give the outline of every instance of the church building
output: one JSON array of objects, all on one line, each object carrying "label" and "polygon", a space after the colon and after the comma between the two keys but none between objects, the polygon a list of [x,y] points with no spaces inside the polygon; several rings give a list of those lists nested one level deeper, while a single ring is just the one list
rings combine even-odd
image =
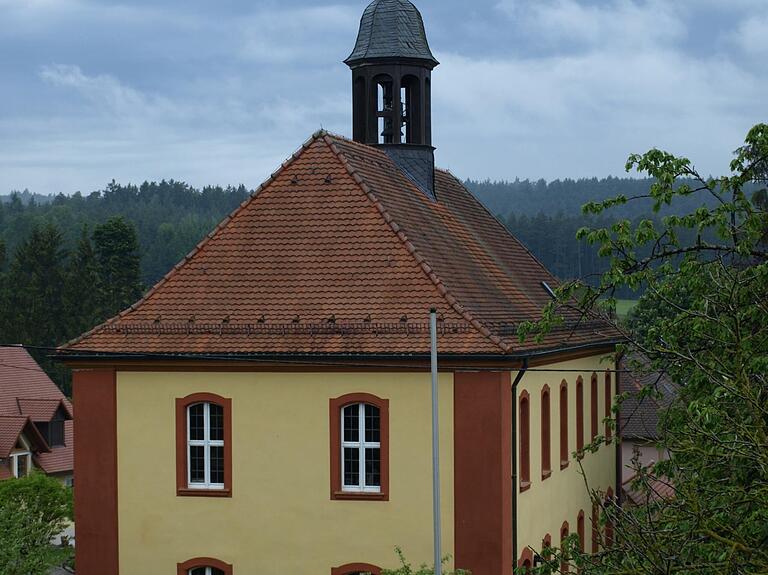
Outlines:
[{"label": "church building", "polygon": [[265,183],[132,307],[61,348],[58,354],[74,371],[77,575],[372,575],[397,566],[396,545],[413,564],[432,563],[433,540],[429,313],[438,310],[440,470],[443,551],[451,557],[446,567],[468,569],[475,575],[511,575],[518,565],[533,565],[542,546],[577,532],[584,548],[597,550],[611,538],[598,527],[579,467],[583,467],[591,486],[611,496],[617,485],[616,441],[576,462],[571,453],[612,428],[605,423],[616,388],[613,354],[620,335],[608,324],[571,316],[541,341],[518,341],[519,323],[538,319],[558,282],[452,174],[434,167],[431,75],[439,64],[429,47],[421,14],[408,0],[375,0],[364,11],[355,48],[345,62],[352,69],[352,139],[322,131],[311,136]]}]

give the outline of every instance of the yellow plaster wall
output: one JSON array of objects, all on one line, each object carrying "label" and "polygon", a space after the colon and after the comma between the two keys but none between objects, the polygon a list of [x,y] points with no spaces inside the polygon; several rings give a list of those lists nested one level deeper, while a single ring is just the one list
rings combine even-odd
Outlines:
[{"label": "yellow plaster wall", "polygon": [[[393,548],[399,544],[413,563],[432,562],[431,402],[429,373],[161,373],[119,372],[117,382],[119,546],[121,575],[165,575],[175,572],[177,562],[208,555],[233,564],[235,575],[330,574],[330,567],[353,562],[366,562],[390,568],[397,563]],[[368,392],[390,400],[390,502],[329,500],[329,399],[353,392]],[[233,497],[229,499],[175,496],[175,399],[197,392],[212,392],[232,399],[233,435]],[[453,374],[440,374],[441,473],[444,553],[453,552]]]},{"label": "yellow plaster wall", "polygon": [[[598,435],[604,434],[604,370],[614,368],[614,363],[602,361],[604,355],[589,358],[542,366],[546,369],[561,369],[561,372],[528,372],[518,386],[519,393],[526,389],[530,395],[531,487],[526,491],[518,494],[519,511],[518,524],[518,555],[528,546],[537,551],[541,550],[542,540],[548,532],[551,536],[553,546],[559,546],[562,521],[568,521],[571,533],[576,533],[578,512],[583,509],[585,516],[585,550],[591,550],[591,502],[577,462],[571,457],[569,467],[560,470],[560,383],[564,378],[568,383],[568,396],[569,454],[576,450],[576,379],[580,374],[584,381],[584,444],[591,442],[591,377],[593,372],[598,372]],[[597,453],[586,455],[582,462],[590,487],[605,490],[610,486],[615,490],[616,464],[616,448],[614,440],[610,445],[603,445]],[[542,481],[541,466],[541,390],[546,383],[550,387],[551,455],[552,476]],[[615,374],[612,378],[612,392],[616,390]]]}]

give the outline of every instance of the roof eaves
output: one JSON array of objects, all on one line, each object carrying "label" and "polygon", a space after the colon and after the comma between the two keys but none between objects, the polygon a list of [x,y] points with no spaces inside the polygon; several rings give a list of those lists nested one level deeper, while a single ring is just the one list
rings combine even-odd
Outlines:
[{"label": "roof eaves", "polygon": [[513,346],[499,337],[494,335],[490,330],[479,321],[454,297],[426,259],[419,253],[415,246],[408,238],[403,230],[389,213],[363,178],[350,164],[342,152],[335,143],[329,134],[324,134],[324,140],[339,159],[347,171],[377,209],[387,223],[422,269],[435,286],[437,290],[449,305],[479,332],[506,353],[513,351]]},{"label": "roof eaves", "polygon": [[162,278],[139,300],[132,305],[115,316],[98,325],[85,333],[59,347],[58,350],[66,350],[97,333],[102,329],[117,322],[126,315],[135,310],[146,301],[172,277],[181,268],[203,249],[206,244],[240,212],[248,206],[260,192],[270,184],[308,148],[317,140],[326,136],[327,132],[323,130],[319,130],[303,143],[301,147],[282,163],[280,167],[274,172],[244,201],[228,215],[179,262]]}]

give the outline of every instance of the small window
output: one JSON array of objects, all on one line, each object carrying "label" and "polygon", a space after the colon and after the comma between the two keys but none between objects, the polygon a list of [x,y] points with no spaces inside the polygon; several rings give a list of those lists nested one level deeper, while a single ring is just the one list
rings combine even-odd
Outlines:
[{"label": "small window", "polygon": [[11,455],[11,467],[14,478],[22,478],[26,477],[30,474],[32,469],[31,460],[31,453],[19,453]]},{"label": "small window", "polygon": [[611,374],[607,370],[605,376],[604,399],[604,415],[606,420],[604,424],[605,430],[604,432],[607,442],[610,443],[612,439],[612,426],[610,420],[612,416],[612,407],[613,399]]},{"label": "small window", "polygon": [[216,559],[208,558],[198,558],[177,564],[177,575],[233,575],[232,565],[223,562]]},{"label": "small window", "polygon": [[580,452],[584,446],[584,403],[583,380],[581,376],[577,377],[576,390],[576,449]]},{"label": "small window", "polygon": [[542,480],[546,479],[551,476],[551,429],[550,406],[550,389],[548,385],[545,385],[542,391],[541,410],[541,439],[542,445],[541,450]]},{"label": "small window", "polygon": [[596,373],[593,373],[591,379],[590,399],[591,405],[591,441],[594,441],[598,434],[598,422],[599,418],[598,407],[598,402],[599,398],[598,391],[598,378]]},{"label": "small window", "polygon": [[331,499],[367,499],[387,500],[389,482],[388,465],[389,453],[388,430],[388,401],[369,394],[351,394],[330,400],[331,479]]},{"label": "small window", "polygon": [[577,533],[579,541],[579,551],[584,554],[585,548],[585,515],[583,510],[580,510],[577,519]]},{"label": "small window", "polygon": [[566,380],[563,380],[560,385],[559,400],[560,424],[560,466],[561,470],[566,468],[569,463],[569,452],[568,439],[569,435],[568,428],[568,389]]},{"label": "small window", "polygon": [[528,392],[524,390],[520,395],[519,408],[519,431],[520,453],[520,491],[524,491],[530,487],[531,480],[530,471],[530,401]]},{"label": "small window", "polygon": [[177,399],[177,491],[179,495],[231,496],[231,400],[211,394],[202,393],[189,396],[183,399]]},{"label": "small window", "polygon": [[591,535],[592,539],[591,546],[591,550],[593,554],[599,551],[600,536],[599,513],[599,509],[597,504],[593,502],[592,509],[592,513],[591,517],[592,525]]}]

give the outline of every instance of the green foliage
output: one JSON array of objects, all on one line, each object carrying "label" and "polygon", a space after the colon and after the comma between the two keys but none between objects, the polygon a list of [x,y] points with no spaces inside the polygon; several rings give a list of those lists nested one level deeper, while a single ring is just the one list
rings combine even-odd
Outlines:
[{"label": "green foliage", "polygon": [[[718,178],[701,178],[690,161],[658,150],[631,156],[627,165],[654,178],[648,194],[654,211],[672,205],[682,197],[715,198],[715,204],[702,202],[690,212],[632,223],[624,219],[608,227],[582,230],[579,234],[597,247],[610,264],[596,289],[572,281],[558,290],[558,299],[544,310],[542,323],[522,327],[520,337],[538,336],[561,320],[562,308],[577,309],[585,316],[604,316],[618,287],[645,285],[647,289],[631,318],[625,349],[643,354],[650,362],[636,364],[634,369],[665,372],[679,387],[677,398],[662,416],[660,446],[670,454],[669,460],[638,471],[633,488],[648,497],[647,505],[621,507],[593,490],[593,500],[601,506],[601,522],[613,521],[617,543],[593,555],[582,554],[573,546],[553,551],[553,560],[538,572],[556,572],[563,554],[585,574],[768,574],[768,282],[768,252],[764,240],[768,228],[760,185],[765,182],[765,166],[768,159],[768,125],[758,125],[748,133],[744,147],[737,151],[730,175]],[[585,207],[590,213],[601,214],[615,205],[605,200]],[[660,484],[670,489],[673,495],[661,497]],[[659,393],[651,386],[643,394]],[[594,449],[602,438],[584,449]]]},{"label": "green foliage", "polygon": [[0,482],[0,572],[4,575],[46,575],[52,567],[63,564],[73,556],[72,548],[52,546],[51,542],[67,525],[72,518],[72,492],[58,481],[41,474],[35,474],[22,479],[13,479]]},{"label": "green foliage", "polygon": [[[408,563],[402,551],[399,547],[395,549],[401,566],[393,570],[382,569],[382,575],[434,575],[435,571],[434,567],[429,567],[424,564],[415,569],[410,563]],[[443,571],[443,575],[472,575],[469,571],[459,569],[459,570],[447,572],[448,571]],[[442,564],[444,565],[450,560],[449,556],[442,559]]]},{"label": "green foliage", "polygon": [[140,262],[138,241],[135,228],[121,217],[114,217],[96,227],[93,234],[95,249],[96,268],[98,272],[98,303],[103,317],[112,317],[140,299],[143,290],[140,277]]}]

